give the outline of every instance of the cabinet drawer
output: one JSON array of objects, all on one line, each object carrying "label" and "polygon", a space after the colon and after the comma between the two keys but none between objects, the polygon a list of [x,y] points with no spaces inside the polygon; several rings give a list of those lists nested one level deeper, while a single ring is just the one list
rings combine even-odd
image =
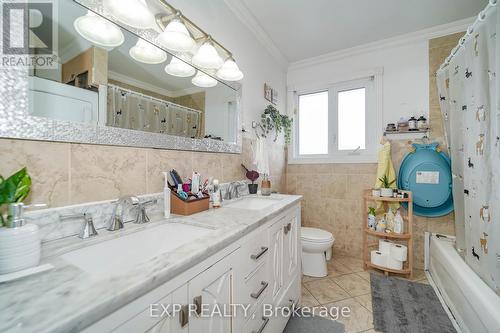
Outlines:
[{"label": "cabinet drawer", "polygon": [[243,304],[247,304],[251,305],[249,309],[249,313],[252,313],[255,309],[256,305],[264,299],[269,292],[270,288],[268,269],[267,265],[263,262],[256,270],[256,271],[247,277],[244,282],[243,289],[242,287],[240,298]]},{"label": "cabinet drawer", "polygon": [[245,324],[243,327],[242,333],[271,333],[270,325],[271,326],[270,318],[264,317],[263,309],[263,305],[260,304],[255,312]]},{"label": "cabinet drawer", "polygon": [[261,263],[266,261],[269,256],[269,245],[268,236],[265,231],[260,231],[262,232],[257,232],[249,239],[243,244],[240,252],[241,254],[241,267],[243,276],[246,277],[254,271]]}]

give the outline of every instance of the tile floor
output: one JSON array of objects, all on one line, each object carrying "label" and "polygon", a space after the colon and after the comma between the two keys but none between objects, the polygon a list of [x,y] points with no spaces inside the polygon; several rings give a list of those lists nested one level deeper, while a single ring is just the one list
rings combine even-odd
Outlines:
[{"label": "tile floor", "polygon": [[[323,278],[315,278],[303,276],[302,285],[302,301],[301,305],[312,308],[320,306],[343,308],[341,307],[350,307],[350,317],[339,317],[338,321],[343,323],[347,333],[359,333],[357,332],[369,333],[376,332],[373,328],[373,324],[370,279],[370,272],[376,271],[364,271],[361,259],[349,257],[335,257],[328,262],[328,276]],[[423,270],[415,270],[413,280],[422,283],[428,283]]]}]

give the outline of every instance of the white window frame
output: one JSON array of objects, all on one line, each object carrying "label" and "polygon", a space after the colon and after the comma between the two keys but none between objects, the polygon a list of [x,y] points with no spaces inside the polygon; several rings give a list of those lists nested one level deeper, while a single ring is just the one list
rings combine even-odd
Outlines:
[{"label": "white window frame", "polygon": [[[382,72],[381,70],[357,79],[345,80],[338,82],[327,84],[319,84],[293,90],[289,101],[292,105],[294,123],[292,136],[292,149],[289,149],[288,164],[295,164],[345,163],[372,163],[377,162],[378,156],[379,138],[383,134],[382,117]],[[329,91],[328,102],[329,107],[328,114],[328,154],[299,154],[299,96],[309,94]],[[366,99],[365,134],[366,145],[365,149],[351,150],[338,150],[338,92],[355,89],[365,88]]]}]

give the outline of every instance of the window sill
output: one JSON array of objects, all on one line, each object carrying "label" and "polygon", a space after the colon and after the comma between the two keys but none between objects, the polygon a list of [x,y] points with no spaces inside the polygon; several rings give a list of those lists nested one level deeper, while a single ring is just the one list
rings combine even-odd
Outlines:
[{"label": "window sill", "polygon": [[287,164],[344,164],[348,163],[351,164],[360,163],[358,164],[376,163],[378,162],[378,158],[377,154],[362,154],[358,155],[344,155],[325,157],[312,157],[310,158],[306,157],[302,157],[296,158],[290,157]]}]

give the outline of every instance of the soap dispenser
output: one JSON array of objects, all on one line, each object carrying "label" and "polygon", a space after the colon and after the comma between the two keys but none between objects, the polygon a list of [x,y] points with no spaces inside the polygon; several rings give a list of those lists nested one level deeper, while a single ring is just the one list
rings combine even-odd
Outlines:
[{"label": "soap dispenser", "polygon": [[8,213],[6,226],[0,228],[0,274],[5,274],[37,266],[39,264],[41,251],[41,243],[38,226],[34,224],[26,224],[23,216],[24,209],[46,207],[45,204],[24,205],[23,203],[12,203],[8,205]]}]

